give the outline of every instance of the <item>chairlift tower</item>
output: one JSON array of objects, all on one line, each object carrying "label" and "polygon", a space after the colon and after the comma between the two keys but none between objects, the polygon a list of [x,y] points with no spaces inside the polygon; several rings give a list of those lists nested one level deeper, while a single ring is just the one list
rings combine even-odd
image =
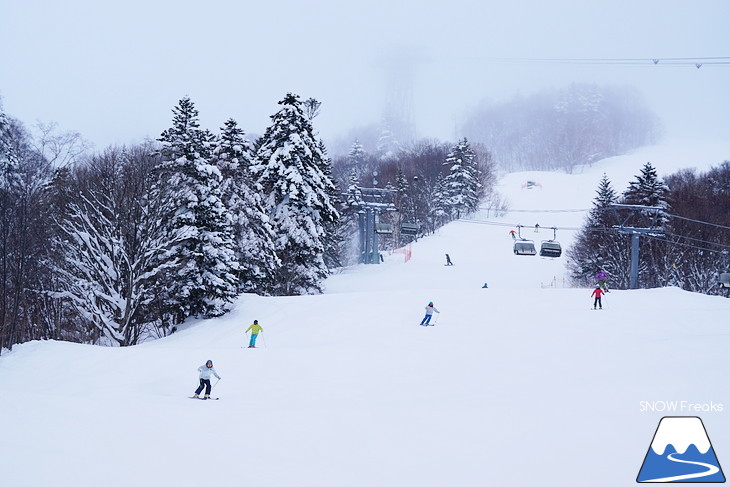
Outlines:
[{"label": "chairlift tower", "polygon": [[379,234],[392,234],[392,226],[388,224],[380,224],[379,217],[381,213],[397,211],[392,199],[397,191],[378,188],[357,188],[359,198],[357,202],[359,206],[358,219],[359,251],[360,250],[359,262],[366,264],[380,264]]},{"label": "chairlift tower", "polygon": [[[660,207],[645,206],[639,205],[628,205],[615,204],[607,206],[613,213],[618,224],[613,227],[620,233],[631,235],[631,253],[630,280],[629,289],[638,289],[639,245],[639,240],[641,235],[662,235],[663,233],[661,226],[661,213],[664,209]],[[630,226],[629,223],[633,221],[646,224],[646,226]]]}]

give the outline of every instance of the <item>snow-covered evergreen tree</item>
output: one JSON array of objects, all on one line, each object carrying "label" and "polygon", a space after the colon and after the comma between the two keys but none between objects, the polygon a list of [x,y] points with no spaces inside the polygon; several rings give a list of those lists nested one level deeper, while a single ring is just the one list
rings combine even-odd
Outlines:
[{"label": "snow-covered evergreen tree", "polygon": [[348,154],[348,162],[355,166],[360,165],[364,162],[366,154],[364,148],[357,138],[353,143],[350,150]]},{"label": "snow-covered evergreen tree", "polygon": [[330,204],[328,208],[326,207],[322,214],[324,229],[324,247],[325,245],[324,257],[325,263],[329,269],[343,266],[342,252],[343,252],[342,244],[346,237],[344,233],[345,229],[340,223],[340,215],[336,208],[342,208],[342,202],[332,177],[332,160],[327,155],[327,150],[324,142],[320,139],[318,143],[319,150],[322,155],[320,168],[325,177],[326,185],[326,194]]},{"label": "snow-covered evergreen tree", "polygon": [[357,175],[353,172],[350,176],[347,190],[346,195],[346,199],[345,203],[348,209],[353,209],[357,210],[363,203],[362,198],[362,192],[360,188]]},{"label": "snow-covered evergreen tree", "polygon": [[376,150],[381,160],[386,160],[394,158],[397,154],[401,147],[400,143],[394,133],[393,128],[395,122],[392,117],[384,117],[381,127],[381,130],[378,138]]},{"label": "snow-covered evergreen tree", "polygon": [[[669,223],[668,215],[670,206],[667,200],[668,189],[666,185],[658,176],[656,170],[649,161],[642,168],[640,173],[635,180],[630,182],[628,189],[624,192],[622,202],[624,204],[657,207],[661,209],[658,213],[658,219],[653,220],[657,213],[653,210],[642,213],[647,217],[647,222],[642,222],[640,226],[647,226],[654,223],[659,227],[657,231]],[[666,266],[664,256],[669,252],[665,241],[653,239],[650,235],[640,239],[639,283],[641,287],[655,287],[667,285],[669,274],[662,271]]]},{"label": "snow-covered evergreen tree", "polygon": [[221,173],[215,165],[211,164],[214,136],[199,126],[198,112],[190,98],[184,97],[173,110],[173,122],[171,127],[163,132],[158,140],[162,143],[160,154],[163,160],[158,169],[160,180],[157,191],[171,191],[177,201],[177,211],[170,224],[173,230],[184,229],[188,238],[174,250],[183,263],[172,283],[175,288],[169,295],[169,305],[181,320],[188,316],[217,316],[223,314],[236,294],[238,266],[235,255],[229,216],[221,197]]},{"label": "snow-covered evergreen tree", "polygon": [[395,183],[394,191],[395,189],[394,203],[396,210],[392,217],[395,226],[394,230],[395,246],[400,247],[404,242],[401,233],[401,224],[407,220],[407,216],[409,205],[409,184],[402,167],[398,166],[396,174]]},{"label": "snow-covered evergreen tree", "polygon": [[453,217],[458,218],[477,209],[479,202],[479,190],[481,186],[478,173],[476,156],[465,137],[457,143],[448,155],[444,164],[449,167],[449,173],[443,181],[444,195],[448,205],[448,213]]},{"label": "snow-covered evergreen tree", "polygon": [[624,192],[622,203],[627,204],[658,207],[662,208],[662,220],[666,222],[669,205],[666,198],[668,190],[667,186],[658,176],[656,170],[649,161],[643,167],[640,174],[636,176],[636,180],[629,182],[629,188]]},{"label": "snow-covered evergreen tree", "polygon": [[628,265],[628,242],[626,236],[610,230],[615,223],[613,214],[607,210],[609,206],[616,203],[618,197],[608,177],[604,174],[597,189],[592,208],[587,216],[583,227],[578,234],[574,243],[566,253],[571,276],[582,285],[595,285],[595,275],[602,270],[608,274],[611,287],[622,288],[627,287],[629,282]]},{"label": "snow-covered evergreen tree", "polygon": [[324,259],[325,245],[324,240],[325,228],[338,214],[330,200],[329,191],[333,184],[323,170],[326,158],[313,134],[311,122],[305,114],[298,96],[289,92],[279,103],[282,107],[272,117],[272,122],[261,139],[252,172],[263,187],[276,238],[275,245],[282,264],[278,271],[277,290],[279,294],[292,295],[321,292],[321,283],[328,271]]},{"label": "snow-covered evergreen tree", "polygon": [[351,176],[355,175],[358,184],[359,180],[365,173],[367,169],[366,164],[367,154],[357,138],[353,143],[347,156],[346,163],[347,171]]},{"label": "snow-covered evergreen tree", "polygon": [[432,202],[430,214],[431,226],[434,229],[439,227],[449,222],[453,213],[452,208],[452,201],[449,195],[449,188],[447,187],[446,178],[438,176]]},{"label": "snow-covered evergreen tree", "polygon": [[274,245],[275,236],[261,196],[262,188],[252,177],[250,170],[253,158],[253,145],[244,138],[245,133],[232,118],[222,127],[214,157],[215,163],[220,170],[223,178],[221,189],[222,197],[231,217],[235,249],[239,267],[238,275],[240,292],[271,293],[276,270],[280,264]]},{"label": "snow-covered evergreen tree", "polygon": [[12,185],[17,178],[17,173],[18,157],[15,146],[13,142],[15,138],[12,133],[12,128],[10,122],[0,106],[0,189],[6,191]]}]

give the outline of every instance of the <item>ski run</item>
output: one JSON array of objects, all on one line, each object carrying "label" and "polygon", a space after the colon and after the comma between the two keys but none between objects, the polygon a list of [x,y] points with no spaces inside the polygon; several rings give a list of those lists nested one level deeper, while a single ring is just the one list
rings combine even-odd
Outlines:
[{"label": "ski run", "polygon": [[[675,288],[613,291],[603,296],[603,313],[591,313],[593,287],[569,288],[564,257],[514,256],[509,228],[462,219],[413,244],[411,260],[406,263],[402,254],[384,254],[384,264],[352,266],[326,280],[324,294],[293,297],[239,296],[232,311],[217,319],[189,321],[172,336],[132,347],[110,348],[53,341],[24,343],[0,358],[0,416],[4,421],[0,439],[1,483],[6,486],[103,487],[155,486],[358,487],[604,486],[633,485],[662,412],[641,410],[644,401],[683,401],[695,404],[730,404],[726,378],[730,363],[730,302],[727,298],[685,292]],[[504,175],[498,189],[509,199],[511,208],[524,210],[587,209],[603,172],[621,189],[649,159],[662,175],[687,166],[703,169],[730,157],[730,146],[678,144],[645,148],[572,174],[531,172]],[[528,232],[536,242],[552,237],[551,226],[579,227],[586,212],[522,211],[497,218],[478,213],[470,219],[542,226],[540,233]],[[721,410],[701,413],[720,463],[730,464],[730,416]],[[212,391],[214,402],[187,400],[199,385],[198,367],[211,359],[220,378]],[[256,319],[263,329],[254,350],[248,348],[250,335],[243,333]],[[430,301],[440,313],[433,316],[432,327],[418,326]],[[556,238],[568,249],[575,232],[561,230]],[[524,181],[540,181],[541,188],[523,189]],[[673,415],[698,415],[692,411],[678,411]],[[444,266],[446,252],[455,265]]]}]

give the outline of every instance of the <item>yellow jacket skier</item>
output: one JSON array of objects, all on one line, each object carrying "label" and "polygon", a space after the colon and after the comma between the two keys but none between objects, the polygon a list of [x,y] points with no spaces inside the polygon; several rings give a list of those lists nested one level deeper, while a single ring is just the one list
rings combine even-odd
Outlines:
[{"label": "yellow jacket skier", "polygon": [[255,343],[259,333],[264,329],[259,325],[257,320],[254,320],[252,324],[248,327],[245,333],[251,332],[250,342],[248,348],[256,348]]}]

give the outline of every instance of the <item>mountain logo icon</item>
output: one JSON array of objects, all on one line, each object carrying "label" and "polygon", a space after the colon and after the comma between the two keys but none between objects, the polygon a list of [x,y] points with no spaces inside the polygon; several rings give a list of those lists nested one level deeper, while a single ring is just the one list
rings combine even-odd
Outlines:
[{"label": "mountain logo icon", "polygon": [[674,482],[689,483],[724,483],[726,479],[701,419],[697,417],[667,417],[661,418],[636,480],[639,483],[670,483]]}]

